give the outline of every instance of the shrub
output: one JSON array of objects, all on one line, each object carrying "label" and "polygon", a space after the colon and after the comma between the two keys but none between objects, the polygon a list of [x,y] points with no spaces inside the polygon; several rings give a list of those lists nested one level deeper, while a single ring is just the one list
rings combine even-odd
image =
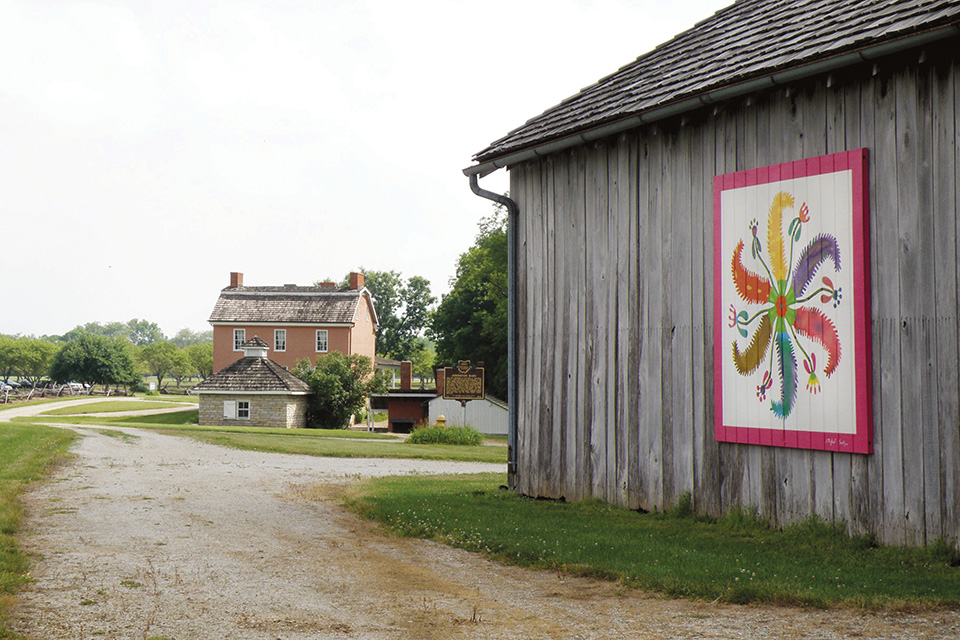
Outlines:
[{"label": "shrub", "polygon": [[478,446],[483,445],[484,436],[474,428],[469,426],[458,426],[438,427],[424,426],[413,429],[406,442],[416,444],[450,444],[455,445]]},{"label": "shrub", "polygon": [[383,372],[375,372],[369,357],[356,354],[347,355],[334,351],[318,357],[316,366],[312,366],[307,360],[299,360],[291,372],[307,383],[313,389],[308,401],[307,418],[307,427],[333,429],[346,429],[351,415],[356,414],[364,407],[367,396],[371,393],[383,392],[387,389]]}]

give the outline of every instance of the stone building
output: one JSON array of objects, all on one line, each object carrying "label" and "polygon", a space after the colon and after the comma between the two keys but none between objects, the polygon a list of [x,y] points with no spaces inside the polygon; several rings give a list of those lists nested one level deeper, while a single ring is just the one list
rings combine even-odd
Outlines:
[{"label": "stone building", "polygon": [[206,426],[253,426],[289,428],[304,427],[310,386],[267,357],[268,344],[255,336],[243,344],[244,357],[220,370],[195,387],[195,392],[199,394],[199,424]]}]

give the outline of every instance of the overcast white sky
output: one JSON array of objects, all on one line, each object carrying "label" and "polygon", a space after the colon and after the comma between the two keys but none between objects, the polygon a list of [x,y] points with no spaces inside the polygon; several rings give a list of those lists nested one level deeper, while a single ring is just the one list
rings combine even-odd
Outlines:
[{"label": "overcast white sky", "polygon": [[[53,2],[0,0],[0,334],[60,334],[79,324],[144,318],[158,323],[169,337],[184,327],[202,331],[220,289],[229,284],[229,271],[241,271],[247,285],[307,284],[363,267],[427,277],[437,297],[448,290],[457,257],[473,243],[477,221],[491,211],[490,203],[473,195],[461,170],[471,163],[472,155],[520,124],[724,7],[733,0],[495,0],[486,2],[286,1]],[[480,182],[485,188],[502,192],[508,185],[503,169]]]}]

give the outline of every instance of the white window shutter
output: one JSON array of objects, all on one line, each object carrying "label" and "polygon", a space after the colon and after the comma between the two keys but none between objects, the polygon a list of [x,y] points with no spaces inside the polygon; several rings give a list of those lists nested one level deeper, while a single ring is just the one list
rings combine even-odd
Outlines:
[{"label": "white window shutter", "polygon": [[232,400],[227,400],[223,402],[223,419],[236,419],[237,415],[237,405],[236,401]]}]

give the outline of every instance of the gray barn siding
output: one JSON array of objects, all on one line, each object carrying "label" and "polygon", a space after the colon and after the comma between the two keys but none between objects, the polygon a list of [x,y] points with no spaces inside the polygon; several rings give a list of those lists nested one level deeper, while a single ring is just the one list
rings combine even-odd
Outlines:
[{"label": "gray barn siding", "polygon": [[[920,544],[941,537],[960,538],[960,345],[958,250],[960,64],[939,54],[918,65],[914,56],[777,90],[511,167],[511,191],[520,205],[519,242],[519,491],[530,495],[574,499],[596,497],[637,509],[671,508],[682,494],[691,491],[697,511],[717,515],[735,506],[751,507],[780,526],[816,515],[847,522],[853,533],[874,532],[882,542]],[[713,175],[857,148],[869,148],[871,294],[872,298],[874,454],[864,455],[717,443],[713,434]]]}]

